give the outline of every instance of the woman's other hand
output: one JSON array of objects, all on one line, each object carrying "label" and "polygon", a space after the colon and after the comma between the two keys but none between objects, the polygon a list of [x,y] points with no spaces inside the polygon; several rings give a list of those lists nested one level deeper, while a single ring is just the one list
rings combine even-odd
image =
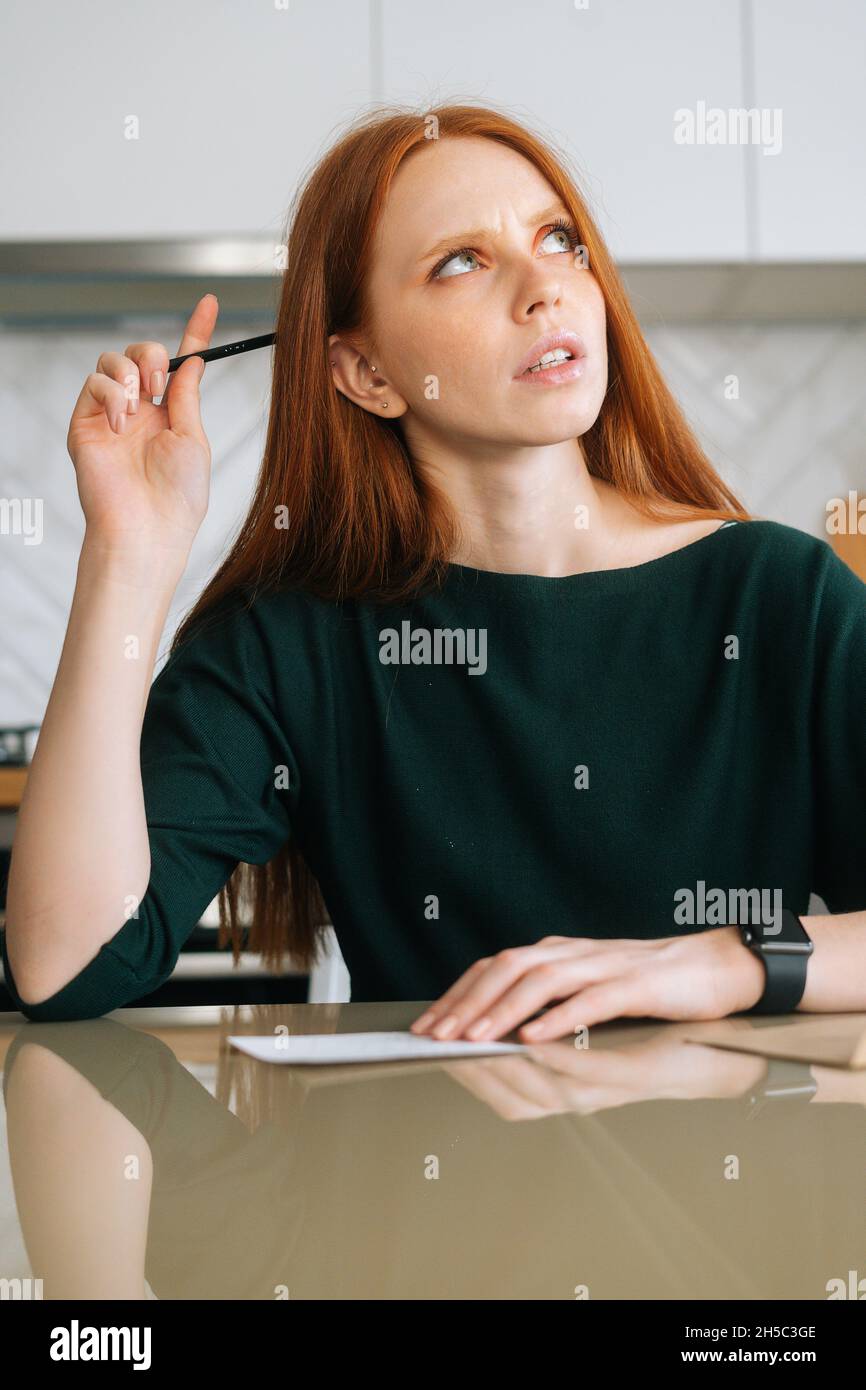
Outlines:
[{"label": "woman's other hand", "polygon": [[[442,1039],[495,1040],[519,1027],[521,1041],[551,1040],[595,1024],[623,1017],[645,1017],[672,1020],[708,1020],[748,1009],[760,999],[766,983],[763,964],[741,941],[739,929],[733,926],[653,940],[587,938],[551,936],[529,946],[510,948],[478,961],[411,1026],[411,1031]],[[528,1024],[533,1015],[546,1007],[547,1013]]]}]

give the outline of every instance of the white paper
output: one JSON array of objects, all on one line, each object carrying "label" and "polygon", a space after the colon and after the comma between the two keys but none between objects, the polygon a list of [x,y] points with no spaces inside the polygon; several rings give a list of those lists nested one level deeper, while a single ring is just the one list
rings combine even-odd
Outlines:
[{"label": "white paper", "polygon": [[342,1064],[346,1063],[475,1056],[525,1052],[529,1049],[523,1044],[461,1040],[440,1040],[406,1031],[292,1035],[282,1034],[258,1036],[230,1035],[228,1041],[238,1049],[259,1060],[270,1062],[298,1064]]}]

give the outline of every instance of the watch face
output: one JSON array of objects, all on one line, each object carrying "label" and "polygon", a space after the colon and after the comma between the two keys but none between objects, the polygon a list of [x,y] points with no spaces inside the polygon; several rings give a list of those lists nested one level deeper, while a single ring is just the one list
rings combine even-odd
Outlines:
[{"label": "watch face", "polygon": [[747,944],[754,945],[762,952],[790,954],[811,954],[815,946],[796,914],[791,909],[783,908],[778,919],[770,924],[750,924],[743,929]]}]

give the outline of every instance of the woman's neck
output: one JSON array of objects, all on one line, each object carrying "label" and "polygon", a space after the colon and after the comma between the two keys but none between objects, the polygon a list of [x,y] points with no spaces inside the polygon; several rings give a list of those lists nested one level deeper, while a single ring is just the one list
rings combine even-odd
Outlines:
[{"label": "woman's neck", "polygon": [[560,444],[518,451],[510,458],[470,459],[463,457],[442,458],[429,470],[436,484],[446,493],[460,523],[461,540],[449,560],[483,570],[555,576],[612,567],[621,544],[630,541],[641,522],[637,513],[614,488],[589,473],[578,440],[567,440]]}]

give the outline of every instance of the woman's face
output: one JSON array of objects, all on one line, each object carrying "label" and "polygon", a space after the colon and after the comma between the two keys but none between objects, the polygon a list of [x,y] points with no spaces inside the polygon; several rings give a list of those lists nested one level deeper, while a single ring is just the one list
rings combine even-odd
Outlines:
[{"label": "woman's face", "polygon": [[[555,229],[557,218],[570,225],[569,213],[535,165],[509,148],[482,137],[437,139],[413,152],[397,173],[377,229],[368,294],[371,323],[356,376],[350,380],[352,398],[382,417],[381,399],[389,400],[388,418],[399,417],[410,450],[422,456],[437,439],[464,449],[551,444],[582,435],[597,419],[607,386],[605,307],[601,289],[575,249],[581,229]],[[577,334],[585,349],[580,375],[560,381],[540,373],[518,379],[518,370],[541,336],[560,328]],[[366,387],[380,379],[388,385],[368,397]],[[454,248],[466,250],[445,259]],[[371,376],[367,362],[378,368]]]}]

